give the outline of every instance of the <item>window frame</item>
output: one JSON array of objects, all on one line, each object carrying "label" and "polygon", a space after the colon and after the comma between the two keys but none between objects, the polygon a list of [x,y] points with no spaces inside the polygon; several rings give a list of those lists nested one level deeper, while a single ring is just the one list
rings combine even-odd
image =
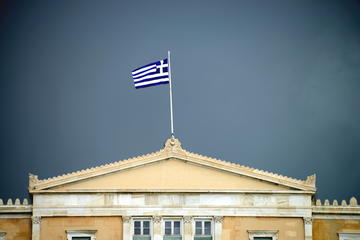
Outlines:
[{"label": "window frame", "polygon": [[[144,217],[140,217],[138,218],[133,218],[132,221],[132,237],[136,236],[140,237],[144,236],[145,237],[150,237],[152,240],[152,233],[153,225],[152,220],[153,219]],[[143,226],[143,222],[145,221],[149,221],[149,233],[148,235],[144,235],[143,232],[144,231]],[[136,221],[140,221],[141,223],[140,229],[141,233],[140,235],[136,234],[135,233],[135,223]]]},{"label": "window frame", "polygon": [[[163,233],[162,235],[167,237],[171,236],[176,237],[183,237],[183,223],[182,218],[163,218]],[[175,221],[179,221],[180,223],[180,234],[174,234],[174,223]],[[166,223],[164,223],[168,221],[172,222],[171,223],[171,233],[170,235],[166,234]]]},{"label": "window frame", "polygon": [[255,240],[255,237],[271,237],[272,239],[273,240],[278,240],[278,230],[247,230],[249,238],[249,240]]},{"label": "window frame", "polygon": [[97,230],[66,230],[67,238],[67,240],[72,240],[73,237],[90,237],[91,240],[96,240],[96,234]]},{"label": "window frame", "polygon": [[[192,237],[212,237],[213,240],[214,234],[214,227],[213,218],[211,217],[196,217],[198,218],[194,218],[193,225],[194,232],[194,236]],[[201,221],[202,223],[202,233],[201,235],[197,235],[196,232],[196,222],[198,222]],[[210,222],[210,235],[205,234],[205,222]]]},{"label": "window frame", "polygon": [[340,240],[356,240],[360,239],[360,233],[338,233],[339,239]]},{"label": "window frame", "polygon": [[4,232],[0,232],[0,240],[5,240],[6,238],[6,234],[8,233]]}]

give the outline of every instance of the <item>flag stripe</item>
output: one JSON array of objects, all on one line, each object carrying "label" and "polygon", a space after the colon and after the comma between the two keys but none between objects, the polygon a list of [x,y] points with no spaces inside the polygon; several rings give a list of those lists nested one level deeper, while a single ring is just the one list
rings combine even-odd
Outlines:
[{"label": "flag stripe", "polygon": [[160,64],[159,60],[158,62],[151,63],[144,66],[138,68],[132,71],[132,74],[136,74],[146,69],[148,69],[152,67],[153,66],[157,66],[155,65]]},{"label": "flag stripe", "polygon": [[146,75],[150,73],[154,73],[158,70],[157,69],[155,65],[154,67],[149,69],[150,70],[146,70],[138,74],[134,75],[133,74],[133,79],[135,79]]},{"label": "flag stripe", "polygon": [[168,82],[169,80],[169,79],[168,75],[164,76],[166,75],[162,76],[160,76],[147,79],[135,82],[134,83],[134,84],[138,84],[139,83],[151,81],[154,80],[163,79],[165,80],[166,78]]},{"label": "flag stripe", "polygon": [[161,72],[159,71],[158,71],[154,73],[150,73],[145,75],[138,78],[133,78],[135,83],[136,82],[143,80],[148,79],[149,79],[153,77],[163,76],[167,76],[169,75],[168,72],[159,73]]},{"label": "flag stripe", "polygon": [[161,82],[164,83],[164,84],[169,82],[169,80],[167,79],[157,79],[155,80],[147,81],[145,82],[137,83],[136,82],[135,87],[142,86],[150,84],[157,83]]},{"label": "flag stripe", "polygon": [[150,86],[154,86],[164,84],[168,84],[168,82],[156,82],[158,83],[154,83],[146,85],[139,86],[135,86],[136,89],[150,87]]}]

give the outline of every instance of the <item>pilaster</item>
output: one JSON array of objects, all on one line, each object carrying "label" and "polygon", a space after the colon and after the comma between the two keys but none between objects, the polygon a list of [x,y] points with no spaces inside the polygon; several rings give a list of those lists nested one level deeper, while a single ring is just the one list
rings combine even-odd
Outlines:
[{"label": "pilaster", "polygon": [[223,216],[215,216],[214,219],[214,240],[221,240],[222,232],[222,228]]},{"label": "pilaster", "polygon": [[40,240],[40,233],[41,221],[41,217],[39,216],[32,216],[32,240]]},{"label": "pilaster", "polygon": [[161,229],[162,231],[161,224],[161,220],[162,220],[161,216],[153,216],[153,234],[154,240],[162,240],[162,234]]},{"label": "pilaster", "polygon": [[193,226],[192,228],[193,217],[191,216],[185,216],[183,217],[184,229],[184,240],[193,240]]},{"label": "pilaster", "polygon": [[310,217],[305,217],[303,218],[304,220],[304,230],[305,240],[312,240],[312,218]]},{"label": "pilaster", "polygon": [[123,226],[123,240],[131,240],[132,236],[131,227],[131,217],[129,216],[122,216]]}]

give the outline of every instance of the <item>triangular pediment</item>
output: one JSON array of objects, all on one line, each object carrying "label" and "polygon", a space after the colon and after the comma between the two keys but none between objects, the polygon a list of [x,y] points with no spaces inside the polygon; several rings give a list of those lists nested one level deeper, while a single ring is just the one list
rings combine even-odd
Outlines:
[{"label": "triangular pediment", "polygon": [[195,154],[182,149],[180,143],[177,139],[169,139],[166,143],[164,148],[158,152],[126,160],[49,179],[42,180],[38,180],[36,176],[31,175],[29,188],[30,192],[78,192],[121,191],[176,191],[180,192],[213,191],[294,191],[315,191],[315,180],[312,176],[305,181],[298,180],[239,165]]},{"label": "triangular pediment", "polygon": [[198,189],[205,190],[289,190],[290,188],[248,177],[217,169],[195,164],[191,162],[173,158],[168,159],[145,165],[136,168],[132,168],[101,176],[53,188],[55,190],[74,190],[107,189],[112,190],[116,189],[141,190],[153,189],[164,190],[194,190]]}]

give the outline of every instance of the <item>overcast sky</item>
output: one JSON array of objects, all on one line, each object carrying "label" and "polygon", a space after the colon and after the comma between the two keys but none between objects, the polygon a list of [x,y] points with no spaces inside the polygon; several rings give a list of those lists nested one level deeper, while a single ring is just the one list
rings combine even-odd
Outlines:
[{"label": "overcast sky", "polygon": [[319,199],[348,199],[352,196],[360,198],[360,1],[287,1],[241,1],[93,1],[89,0],[65,1],[28,1],[8,0],[0,4],[0,137],[1,149],[0,198],[27,197],[28,173],[38,174],[41,179],[100,165],[160,150],[170,133],[168,85],[135,90],[131,77],[131,70],[166,57],[167,50],[171,50],[172,60],[175,133],[187,150],[209,156],[301,179],[316,172]]}]

